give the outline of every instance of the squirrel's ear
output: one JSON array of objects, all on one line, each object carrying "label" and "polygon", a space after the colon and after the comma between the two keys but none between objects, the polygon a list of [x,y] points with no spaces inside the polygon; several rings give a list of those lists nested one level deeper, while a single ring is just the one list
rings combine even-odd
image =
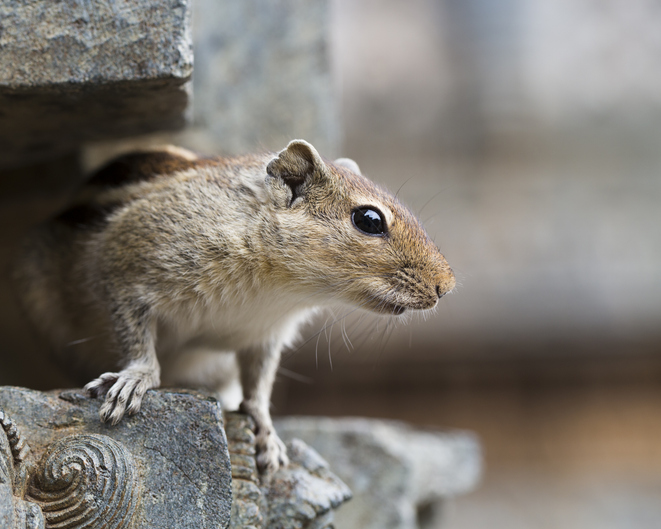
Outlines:
[{"label": "squirrel's ear", "polygon": [[285,149],[279,152],[277,157],[270,162],[267,166],[267,173],[272,176],[281,178],[290,186],[295,186],[304,182],[306,178],[316,173],[321,174],[325,173],[326,169],[325,164],[316,150],[311,144],[303,140],[292,140]]},{"label": "squirrel's ear", "polygon": [[361,175],[362,174],[358,165],[353,159],[347,158],[341,158],[334,160],[334,164],[345,168],[351,171],[356,174]]}]

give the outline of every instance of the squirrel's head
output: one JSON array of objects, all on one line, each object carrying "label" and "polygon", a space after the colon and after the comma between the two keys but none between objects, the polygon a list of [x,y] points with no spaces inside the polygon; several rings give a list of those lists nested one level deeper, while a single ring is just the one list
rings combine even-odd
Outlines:
[{"label": "squirrel's head", "polygon": [[277,209],[277,252],[282,252],[291,269],[284,272],[309,295],[327,299],[330,294],[335,299],[382,313],[399,315],[407,309],[430,309],[435,307],[439,298],[455,287],[455,278],[447,262],[414,215],[392,195],[361,175],[358,165],[351,159],[339,159],[334,162],[324,161],[312,145],[302,140],[294,140],[267,165],[267,184]]}]

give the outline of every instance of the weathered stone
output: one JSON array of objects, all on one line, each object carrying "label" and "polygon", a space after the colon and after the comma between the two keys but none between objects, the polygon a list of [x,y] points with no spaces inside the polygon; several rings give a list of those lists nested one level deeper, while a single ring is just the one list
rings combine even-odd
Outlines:
[{"label": "weathered stone", "polygon": [[193,16],[196,67],[193,74],[193,125],[176,140],[201,152],[236,154],[268,149],[279,150],[293,138],[306,138],[328,157],[338,155],[339,139],[339,114],[332,81],[329,51],[329,0],[306,2],[295,0],[243,0],[239,2],[211,0],[196,0]]},{"label": "weathered stone", "polygon": [[[102,529],[165,529],[196,527],[250,529],[321,529],[331,526],[334,509],[351,497],[351,492],[328,468],[327,462],[301,441],[294,440],[287,446],[291,464],[278,472],[266,483],[261,483],[256,469],[254,423],[247,415],[228,413],[226,419],[228,438],[224,434],[221,410],[216,400],[194,392],[158,390],[148,391],[139,414],[124,418],[118,426],[103,425],[97,417],[101,399],[91,399],[74,390],[44,393],[13,387],[0,387],[0,527],[11,529],[54,527]],[[13,421],[5,412],[13,414]]]},{"label": "weathered stone", "polygon": [[[19,388],[0,387],[0,408],[14,414],[13,421],[1,415],[0,460],[0,520],[7,528],[39,527],[45,518],[46,525],[65,519],[77,520],[67,527],[74,529],[82,512],[91,529],[219,527],[238,529],[320,529],[332,527],[336,509],[353,495],[346,484],[330,471],[324,458],[302,441],[294,438],[287,443],[290,465],[279,470],[267,483],[261,483],[256,469],[254,423],[248,416],[236,413],[225,414],[226,439],[219,405],[215,400],[193,392],[149,391],[139,414],[126,418],[115,427],[98,422],[99,399],[90,399],[73,390],[48,394]],[[358,419],[289,418],[276,421],[283,438],[298,436],[317,446],[356,490],[356,501],[337,513],[338,527],[418,528],[416,516],[432,514],[439,501],[472,488],[480,475],[479,445],[472,435],[462,432],[430,432],[415,430],[400,423]]]},{"label": "weathered stone", "polygon": [[[0,407],[9,412],[32,448],[32,469],[27,495],[32,501],[45,507],[82,501],[92,501],[98,508],[85,516],[96,516],[99,521],[90,527],[112,529],[130,525],[132,529],[153,528],[228,527],[231,503],[231,472],[227,442],[222,427],[222,413],[216,400],[198,394],[162,390],[147,392],[139,414],[126,418],[115,427],[99,422],[98,412],[102,399],[89,399],[74,390],[47,394],[20,388],[2,387],[0,391]],[[68,482],[75,473],[77,488],[69,487]],[[77,462],[68,470],[63,470],[73,460]],[[114,508],[103,510],[107,504]],[[54,507],[49,507],[50,516]]]},{"label": "weathered stone", "polygon": [[227,413],[226,418],[227,432],[232,460],[240,464],[232,467],[232,483],[234,503],[232,507],[231,529],[255,528],[278,529],[323,529],[332,527],[335,509],[351,498],[351,492],[347,486],[329,470],[328,465],[315,451],[300,440],[293,440],[286,446],[291,463],[285,468],[281,468],[269,482],[260,487],[256,472],[252,471],[252,466],[243,464],[244,456],[237,456],[234,448],[237,444],[245,451],[245,439],[251,439],[254,447],[253,422],[249,417],[236,413]]},{"label": "weathered stone", "polygon": [[33,472],[26,496],[41,507],[49,527],[60,524],[65,526],[78,525],[81,518],[89,525],[112,529],[120,529],[130,526],[136,517],[136,512],[142,493],[138,466],[128,449],[122,444],[107,436],[95,434],[78,434],[64,437],[51,444]]},{"label": "weathered stone", "polygon": [[5,529],[44,529],[45,525],[44,515],[36,504],[22,500],[13,495],[11,487],[4,484],[0,484],[0,528]]},{"label": "weathered stone", "polygon": [[350,489],[328,469],[328,463],[313,449],[300,440],[294,439],[287,443],[290,464],[286,468],[280,469],[264,492],[268,508],[266,527],[270,529],[311,529],[333,527],[334,515],[333,511],[353,496]]},{"label": "weathered stone", "polygon": [[10,417],[0,407],[0,529],[45,529],[45,519],[39,506],[24,499],[27,474],[24,467],[24,463],[30,449],[25,440]]},{"label": "weathered stone", "polygon": [[167,0],[163,2],[92,0],[88,2],[53,2],[49,0],[4,0],[0,7],[0,166],[18,165],[27,161],[31,163],[75,150],[85,141],[120,137],[155,131],[180,128],[184,123],[184,111],[188,102],[186,82],[191,78],[193,57],[190,22],[191,0]]},{"label": "weathered stone", "polygon": [[281,418],[274,422],[283,440],[294,437],[302,439],[333,464],[333,470],[353,491],[354,499],[336,514],[337,527],[359,527],[365,529],[414,529],[418,527],[418,515],[423,512],[432,516],[438,503],[445,499],[470,490],[478,483],[481,470],[480,445],[473,434],[459,431],[420,431],[398,422],[357,419],[301,418]]}]

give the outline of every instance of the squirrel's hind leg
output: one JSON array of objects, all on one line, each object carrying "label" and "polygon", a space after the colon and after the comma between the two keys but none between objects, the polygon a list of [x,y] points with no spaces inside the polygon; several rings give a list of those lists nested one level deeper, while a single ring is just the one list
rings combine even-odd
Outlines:
[{"label": "squirrel's hind leg", "polygon": [[272,347],[264,346],[251,348],[237,352],[237,361],[239,365],[241,383],[243,391],[243,400],[240,407],[240,411],[249,414],[255,422],[256,448],[256,459],[259,470],[267,476],[275,472],[282,466],[287,466],[289,462],[284,444],[278,436],[273,426],[269,409],[272,389],[280,359],[280,347]]}]

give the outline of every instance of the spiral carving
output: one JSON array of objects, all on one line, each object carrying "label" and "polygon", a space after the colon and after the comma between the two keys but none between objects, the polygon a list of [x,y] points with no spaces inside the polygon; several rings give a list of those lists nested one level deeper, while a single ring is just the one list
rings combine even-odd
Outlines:
[{"label": "spiral carving", "polygon": [[120,529],[128,527],[135,513],[140,494],[137,472],[133,458],[125,447],[110,437],[94,434],[79,434],[61,439],[50,446],[40,462],[37,471],[33,476],[27,493],[29,498],[40,505],[45,515],[47,528],[68,529],[91,528]]}]

